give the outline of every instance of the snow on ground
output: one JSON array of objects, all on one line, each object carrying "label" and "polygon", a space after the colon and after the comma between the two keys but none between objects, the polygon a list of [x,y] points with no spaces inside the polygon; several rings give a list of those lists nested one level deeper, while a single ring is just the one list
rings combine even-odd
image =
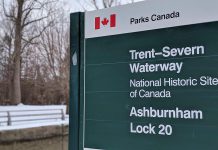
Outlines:
[{"label": "snow on ground", "polygon": [[64,109],[66,113],[66,105],[26,105],[20,104],[16,106],[0,106],[0,111],[15,110],[27,110],[31,109],[33,110],[37,109],[35,110],[46,109]]},{"label": "snow on ground", "polygon": [[5,126],[1,127],[0,125],[0,131],[4,131],[15,130],[24,129],[33,128],[40,127],[51,126],[55,126],[55,125],[59,126],[64,125],[68,125],[69,123],[69,122],[67,119],[66,121],[50,122],[46,122],[48,123],[44,122],[44,123],[30,124],[17,125],[13,126]]},{"label": "snow on ground", "polygon": [[[66,113],[66,106],[64,105],[47,105],[42,106],[38,105],[39,106],[23,105],[21,104],[17,106],[0,106],[0,131],[21,129],[39,127],[45,126],[62,125],[68,125],[69,123],[69,117]],[[11,120],[11,124],[9,127],[8,122],[8,121]],[[63,119],[62,110],[64,115],[65,120],[63,120]],[[10,119],[9,118],[8,115],[10,115]]]}]

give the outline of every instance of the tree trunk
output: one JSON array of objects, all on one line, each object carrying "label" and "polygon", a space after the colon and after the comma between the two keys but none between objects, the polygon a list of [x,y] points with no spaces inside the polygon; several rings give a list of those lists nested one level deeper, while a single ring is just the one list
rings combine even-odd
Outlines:
[{"label": "tree trunk", "polygon": [[21,92],[20,77],[20,56],[17,56],[15,59],[14,66],[14,70],[13,79],[12,84],[13,82],[12,86],[13,86],[12,90],[14,91],[12,91],[13,95],[12,93],[13,97],[12,95],[13,100],[12,102],[13,104],[17,104],[21,103]]},{"label": "tree trunk", "polygon": [[12,100],[13,98],[13,93],[12,95],[13,87],[13,81],[12,83],[13,79],[13,69],[11,68],[13,68],[12,64],[13,66],[12,53],[11,55],[12,45],[12,40],[8,42],[9,44],[8,43],[9,47],[9,51],[8,56],[9,54],[8,63],[8,69],[7,67],[8,71],[8,95],[7,96],[8,100]]},{"label": "tree trunk", "polygon": [[13,77],[12,86],[13,86],[12,90],[12,95],[13,99],[12,100],[12,104],[16,104],[14,105],[21,103],[21,86],[20,82],[21,72],[21,47],[22,29],[22,16],[23,10],[22,12],[24,0],[17,0],[18,7],[17,12],[17,16],[15,24],[15,36],[14,47],[15,45],[14,53],[14,57]]},{"label": "tree trunk", "polygon": [[[12,78],[13,72],[11,71],[11,68],[9,68],[9,76],[8,76],[8,99],[11,100],[13,99],[13,93],[12,92],[13,91],[13,86],[12,85],[13,85],[13,78]],[[11,64],[10,64],[11,65]],[[11,66],[10,67],[11,67]]]}]

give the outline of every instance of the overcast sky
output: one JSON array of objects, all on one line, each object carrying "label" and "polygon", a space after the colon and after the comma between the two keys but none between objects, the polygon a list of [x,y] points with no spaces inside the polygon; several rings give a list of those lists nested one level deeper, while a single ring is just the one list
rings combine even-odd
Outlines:
[{"label": "overcast sky", "polygon": [[[95,9],[89,4],[88,3],[84,4],[82,2],[82,0],[63,0],[66,7],[68,7],[69,10],[70,8],[70,12],[74,12],[83,11],[83,8],[81,7],[86,7],[86,9],[91,10]],[[122,0],[122,3],[129,3],[127,2],[131,0]],[[135,2],[141,1],[145,1],[143,0],[135,0]],[[96,1],[100,1],[102,0],[98,0]],[[85,6],[80,6],[83,5],[84,5]],[[90,0],[86,0],[88,1]]]}]

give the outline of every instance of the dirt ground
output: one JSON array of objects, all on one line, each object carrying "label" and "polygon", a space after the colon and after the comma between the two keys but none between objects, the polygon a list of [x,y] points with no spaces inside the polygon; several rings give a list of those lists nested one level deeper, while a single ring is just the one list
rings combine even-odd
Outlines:
[{"label": "dirt ground", "polygon": [[44,139],[37,140],[31,141],[20,142],[16,142],[4,144],[0,144],[0,150],[68,150],[68,136],[63,136],[65,137],[55,137]]},{"label": "dirt ground", "polygon": [[26,129],[22,129],[5,131],[1,131],[0,134],[0,150],[68,150],[68,136],[69,130],[68,125],[64,125],[62,126],[49,126],[33,128]]}]

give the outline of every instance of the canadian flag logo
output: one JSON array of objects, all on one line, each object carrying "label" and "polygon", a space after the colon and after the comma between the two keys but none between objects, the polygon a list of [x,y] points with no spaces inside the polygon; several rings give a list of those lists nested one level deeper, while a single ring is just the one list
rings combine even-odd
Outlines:
[{"label": "canadian flag logo", "polygon": [[116,27],[116,14],[111,14],[109,18],[106,18],[106,17],[102,19],[103,18],[97,17],[95,17],[95,30],[97,30],[101,28],[103,26],[109,26],[109,24],[111,28],[114,27]]}]

